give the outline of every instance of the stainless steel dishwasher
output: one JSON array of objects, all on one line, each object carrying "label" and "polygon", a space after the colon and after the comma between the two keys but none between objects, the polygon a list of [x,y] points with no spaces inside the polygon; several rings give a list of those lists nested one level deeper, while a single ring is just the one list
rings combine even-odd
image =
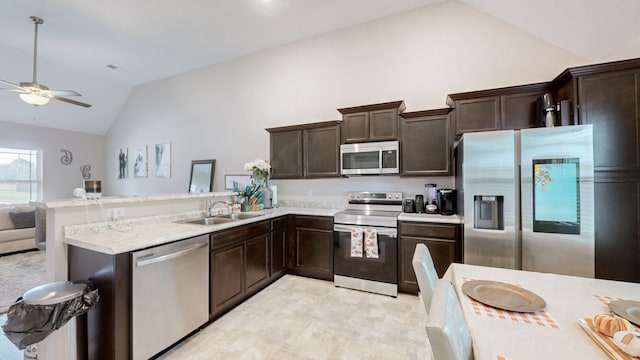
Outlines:
[{"label": "stainless steel dishwasher", "polygon": [[205,235],[139,251],[132,253],[132,359],[147,359],[168,347],[209,320],[209,235]]}]

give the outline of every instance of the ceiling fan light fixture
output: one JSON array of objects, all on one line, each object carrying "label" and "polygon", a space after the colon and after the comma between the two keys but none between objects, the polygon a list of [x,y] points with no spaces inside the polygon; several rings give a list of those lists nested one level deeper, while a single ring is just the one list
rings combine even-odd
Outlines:
[{"label": "ceiling fan light fixture", "polygon": [[22,93],[20,94],[19,95],[20,99],[26,103],[35,106],[39,106],[44,105],[48,103],[50,99],[46,97],[32,93]]}]

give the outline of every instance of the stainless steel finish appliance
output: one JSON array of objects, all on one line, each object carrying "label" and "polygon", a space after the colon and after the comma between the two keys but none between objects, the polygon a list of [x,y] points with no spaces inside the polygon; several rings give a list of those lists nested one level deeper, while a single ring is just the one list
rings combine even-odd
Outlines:
[{"label": "stainless steel finish appliance", "polygon": [[340,146],[340,162],[342,175],[359,175],[382,174],[399,174],[399,141],[388,141],[386,142],[375,142],[367,143],[345,144]]},{"label": "stainless steel finish appliance", "polygon": [[[397,291],[397,218],[402,209],[402,192],[350,192],[347,194],[349,201],[348,209],[334,214],[334,282],[336,286],[377,293],[396,297]],[[376,230],[379,258],[355,257],[351,256],[351,231],[355,228],[370,228]]]},{"label": "stainless steel finish appliance", "polygon": [[430,214],[435,214],[439,213],[437,193],[436,186],[438,185],[434,184],[425,184],[425,213]]},{"label": "stainless steel finish appliance", "polygon": [[209,239],[208,234],[193,238],[132,253],[132,359],[147,359],[168,347],[208,321],[209,313]]},{"label": "stainless steel finish appliance", "polygon": [[464,204],[464,263],[588,277],[594,277],[594,217],[593,132],[592,125],[560,127],[473,133],[464,134],[456,151],[462,155],[461,175]]}]

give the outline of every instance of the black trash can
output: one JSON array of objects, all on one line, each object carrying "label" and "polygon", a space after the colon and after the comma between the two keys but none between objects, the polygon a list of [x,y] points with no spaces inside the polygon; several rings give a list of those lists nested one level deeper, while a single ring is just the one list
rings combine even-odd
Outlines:
[{"label": "black trash can", "polygon": [[2,326],[6,337],[21,350],[41,341],[51,333],[64,325],[73,317],[84,314],[95,307],[99,299],[98,290],[92,290],[91,282],[76,282],[64,281],[41,285],[28,291],[11,306],[7,313],[7,322]]}]

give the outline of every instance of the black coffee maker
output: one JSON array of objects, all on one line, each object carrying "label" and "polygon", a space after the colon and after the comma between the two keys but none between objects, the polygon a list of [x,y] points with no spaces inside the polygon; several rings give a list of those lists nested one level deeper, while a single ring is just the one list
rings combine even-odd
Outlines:
[{"label": "black coffee maker", "polygon": [[440,214],[445,215],[454,215],[456,211],[456,191],[453,189],[438,189],[438,200],[439,204]]}]

